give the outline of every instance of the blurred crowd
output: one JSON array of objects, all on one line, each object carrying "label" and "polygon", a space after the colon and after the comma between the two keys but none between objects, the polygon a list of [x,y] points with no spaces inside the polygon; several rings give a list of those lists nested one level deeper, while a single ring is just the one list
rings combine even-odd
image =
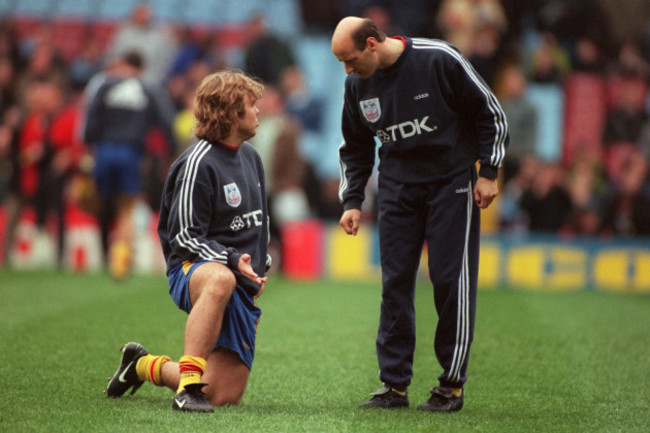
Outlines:
[{"label": "blurred crowd", "polygon": [[544,0],[525,2],[514,0],[444,0],[429,2],[385,2],[361,8],[351,6],[349,12],[371,17],[390,34],[404,34],[445,39],[458,47],[495,92],[508,117],[511,140],[501,174],[501,195],[495,204],[498,212],[496,227],[501,233],[543,233],[568,235],[639,237],[650,235],[650,178],[648,168],[650,160],[650,2],[596,0]]},{"label": "blurred crowd", "polygon": [[[423,0],[332,2],[300,0],[304,34],[328,36],[340,17],[353,14],[371,17],[389,34],[447,39],[461,50],[496,93],[509,117],[512,144],[503,168],[501,196],[497,203],[499,227],[502,231],[634,236],[650,235],[650,188],[648,169],[650,158],[650,104],[648,96],[650,49],[650,7],[631,1],[585,0],[543,0],[524,2],[513,0]],[[146,130],[142,201],[156,211],[166,171],[174,157],[192,143],[192,106],[194,89],[204,76],[221,67],[237,67],[262,80],[267,87],[260,105],[260,127],[253,141],[265,163],[275,235],[286,221],[309,218],[338,219],[341,209],[337,199],[338,179],[318,175],[319,153],[311,151],[322,136],[325,98],[312,92],[291,40],[273,32],[264,13],[253,15],[241,28],[241,56],[233,58],[216,31],[199,31],[191,26],[157,21],[148,3],[140,3],[115,30],[107,44],[92,37],[84,38],[81,50],[73,57],[62,54],[54,42],[51,20],[43,20],[28,34],[17,35],[14,18],[5,16],[0,24],[0,203],[6,216],[5,248],[10,245],[17,221],[24,209],[33,209],[39,230],[58,233],[61,251],[65,211],[71,203],[96,214],[100,207],[93,184],[94,148],[83,136],[89,101],[100,82],[130,53],[138,53],[143,65],[141,80],[169,103],[174,115]],[[578,123],[569,123],[568,85],[579,88],[586,82],[603,95],[579,106]],[[560,97],[559,108],[541,103],[529,95],[547,91]],[[539,138],[555,133],[550,149]],[[111,224],[109,211],[105,224],[105,244]],[[549,116],[555,116],[557,128],[549,127]],[[593,91],[577,100],[586,101]]]}]

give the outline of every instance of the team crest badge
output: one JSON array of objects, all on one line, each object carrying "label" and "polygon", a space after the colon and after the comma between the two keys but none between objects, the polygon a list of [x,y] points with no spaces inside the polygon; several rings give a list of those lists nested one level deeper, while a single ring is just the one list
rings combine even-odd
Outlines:
[{"label": "team crest badge", "polygon": [[236,183],[231,183],[224,186],[224,190],[227,204],[232,207],[238,207],[241,203],[242,198],[240,192]]},{"label": "team crest badge", "polygon": [[379,101],[379,97],[366,100],[360,101],[360,105],[362,110],[363,115],[368,122],[374,123],[380,119],[381,113],[381,109]]}]

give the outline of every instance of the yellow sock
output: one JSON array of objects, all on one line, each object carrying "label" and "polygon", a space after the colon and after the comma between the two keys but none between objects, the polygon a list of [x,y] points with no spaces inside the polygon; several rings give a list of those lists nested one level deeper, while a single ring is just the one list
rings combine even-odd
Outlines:
[{"label": "yellow sock", "polygon": [[161,368],[167,361],[171,361],[169,357],[164,355],[160,356],[155,356],[148,354],[139,359],[136,365],[136,370],[139,380],[148,381],[157,386],[162,386]]},{"label": "yellow sock", "polygon": [[463,389],[461,388],[449,388],[449,389],[456,397],[460,397],[462,395]]},{"label": "yellow sock", "polygon": [[200,357],[188,356],[182,356],[179,361],[180,381],[177,393],[179,393],[183,391],[187,385],[195,383],[200,383],[200,379],[204,372],[207,364],[206,360]]}]

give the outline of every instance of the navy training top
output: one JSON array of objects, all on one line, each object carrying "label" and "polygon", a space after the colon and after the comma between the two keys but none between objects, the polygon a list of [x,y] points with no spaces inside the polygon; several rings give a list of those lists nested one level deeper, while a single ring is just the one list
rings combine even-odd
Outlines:
[{"label": "navy training top", "polygon": [[152,127],[157,126],[161,128],[171,148],[171,155],[176,152],[176,140],[171,128],[174,120],[175,112],[173,105],[162,89],[145,84],[141,79],[135,77],[125,78],[107,75],[97,80],[102,82],[92,84],[98,88],[92,94],[88,103],[84,128],[84,140],[91,145],[96,145],[102,143],[109,143],[130,146],[140,151],[144,150],[146,137]]},{"label": "navy training top", "polygon": [[381,144],[379,150],[379,176],[406,183],[429,183],[449,179],[481,161],[480,176],[495,180],[509,142],[508,128],[505,115],[492,91],[456,48],[444,41],[418,38],[402,38],[405,43],[405,49],[396,62],[385,69],[378,69],[369,77],[364,79],[352,73],[346,77],[342,122],[343,142],[339,150],[341,177],[339,197],[345,209],[360,208],[364,198],[364,189],[374,166],[375,158],[376,137]]},{"label": "navy training top", "polygon": [[262,162],[257,152],[249,143],[245,142],[238,148],[229,147],[224,144],[213,144],[201,139],[181,154],[171,166],[164,188],[159,219],[158,232],[167,266],[167,272],[185,261],[215,261],[227,265],[236,275],[238,283],[253,296],[259,291],[259,286],[238,272],[238,263],[243,252],[252,256],[252,267],[259,276],[263,276],[269,263],[267,248],[269,238],[267,205]]}]

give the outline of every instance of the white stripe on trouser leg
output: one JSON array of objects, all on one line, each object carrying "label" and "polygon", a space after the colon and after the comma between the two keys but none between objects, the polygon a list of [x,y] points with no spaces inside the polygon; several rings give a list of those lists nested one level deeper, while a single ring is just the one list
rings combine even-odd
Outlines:
[{"label": "white stripe on trouser leg", "polygon": [[469,291],[470,285],[468,263],[468,251],[469,235],[471,227],[473,198],[472,185],[470,180],[467,197],[467,217],[464,248],[461,271],[459,276],[458,291],[458,299],[456,341],[452,361],[447,380],[451,382],[460,382],[461,378],[461,370],[466,358],[469,346],[469,326],[470,322],[469,311]]}]

